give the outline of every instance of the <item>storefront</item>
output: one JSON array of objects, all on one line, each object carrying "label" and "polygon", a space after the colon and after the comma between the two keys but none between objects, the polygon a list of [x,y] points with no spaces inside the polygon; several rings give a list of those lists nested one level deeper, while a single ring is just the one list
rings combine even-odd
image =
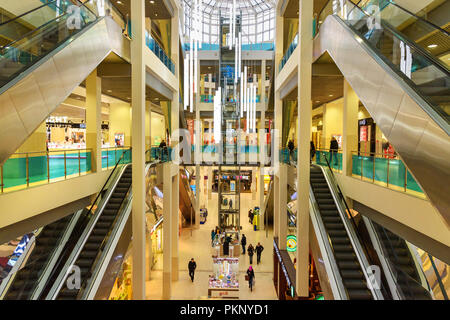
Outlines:
[{"label": "storefront", "polygon": [[[223,188],[222,192],[226,192],[235,191],[237,187],[236,183],[240,183],[239,189],[241,193],[249,193],[253,191],[251,191],[252,179],[252,170],[241,170],[240,173],[241,175],[238,177],[230,175],[222,175],[222,184]],[[212,192],[217,192],[218,184],[218,170],[214,170],[214,179],[212,188]]]},{"label": "storefront", "polygon": [[278,245],[278,238],[274,238],[274,255],[273,253],[274,261],[274,284],[279,300],[292,300],[296,297],[295,290],[295,273],[296,275],[294,264],[293,264],[288,252],[285,250],[279,250]]}]

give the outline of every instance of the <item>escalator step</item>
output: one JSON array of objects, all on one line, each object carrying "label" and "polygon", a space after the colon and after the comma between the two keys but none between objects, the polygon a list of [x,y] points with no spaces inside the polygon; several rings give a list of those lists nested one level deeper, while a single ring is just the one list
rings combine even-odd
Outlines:
[{"label": "escalator step", "polygon": [[89,235],[89,239],[88,237],[87,243],[101,243],[103,241],[104,237],[105,236],[99,236],[91,235],[90,237]]},{"label": "escalator step", "polygon": [[347,270],[355,270],[359,272],[360,271],[360,267],[359,264],[354,261],[337,261],[337,263],[340,269]]},{"label": "escalator step", "polygon": [[81,268],[82,267],[89,268],[92,264],[92,259],[88,258],[80,258],[78,259],[77,260],[76,265]]},{"label": "escalator step", "polygon": [[120,208],[120,204],[116,204],[108,202],[108,203],[105,208],[107,210],[115,209],[116,210]]},{"label": "escalator step", "polygon": [[313,190],[314,194],[318,193],[322,193],[329,194],[331,197],[331,194],[328,188],[318,187],[314,187],[313,185]]},{"label": "escalator step", "polygon": [[361,270],[348,270],[342,269],[344,270],[340,270],[341,275],[343,279],[364,279],[365,276],[363,274]]},{"label": "escalator step", "polygon": [[115,215],[117,211],[118,210],[110,209],[106,209],[106,208],[103,210],[102,217],[107,216]]},{"label": "escalator step", "polygon": [[101,228],[108,228],[112,225],[111,224],[110,222],[105,222],[101,221],[103,222],[98,221],[96,225],[96,227]]},{"label": "escalator step", "polygon": [[334,210],[330,210],[324,209],[320,210],[320,213],[322,217],[340,217],[339,213],[336,209],[335,207]]},{"label": "escalator step", "polygon": [[109,229],[101,228],[95,228],[92,232],[91,234],[95,236],[105,236],[109,231]]},{"label": "escalator step", "polygon": [[335,199],[329,198],[318,198],[317,201],[320,207],[320,205],[335,205],[334,200]]},{"label": "escalator step", "polygon": [[80,253],[79,258],[79,259],[83,259],[94,258],[97,256],[98,251],[84,250]]},{"label": "escalator step", "polygon": [[337,223],[341,222],[341,218],[338,216],[323,216],[322,219],[325,224],[330,223]]},{"label": "escalator step", "polygon": [[320,189],[324,189],[329,190],[328,188],[328,184],[326,183],[311,183],[312,186],[314,190]]},{"label": "escalator step", "polygon": [[351,243],[349,239],[345,237],[341,238],[335,238],[332,240],[333,244],[333,246],[338,245],[344,245],[351,246]]},{"label": "escalator step", "polygon": [[100,247],[100,243],[87,243],[84,245],[84,249],[88,250],[97,251]]},{"label": "escalator step", "polygon": [[103,215],[99,218],[98,222],[111,224],[114,220],[116,216],[116,215]]},{"label": "escalator step", "polygon": [[319,207],[321,211],[324,210],[336,210],[336,206],[333,202],[333,204],[320,204],[319,202]]},{"label": "escalator step", "polygon": [[325,226],[327,230],[345,230],[345,228],[342,222],[334,223],[327,223],[329,222],[325,223]]},{"label": "escalator step", "polygon": [[360,280],[356,279],[343,279],[344,285],[347,289],[358,289],[362,290],[367,289],[367,285],[365,281]]},{"label": "escalator step", "polygon": [[345,238],[347,238],[347,234],[346,230],[339,229],[337,230],[328,230],[328,232],[329,236],[333,239],[331,240],[334,241],[334,238],[340,237]]},{"label": "escalator step", "polygon": [[123,198],[110,198],[108,203],[113,204],[119,204],[119,205],[123,202]]},{"label": "escalator step", "polygon": [[[336,252],[352,252],[353,254],[353,247],[351,245],[344,245],[340,244],[338,245],[333,245],[333,250]],[[350,242],[348,243],[350,244]]]},{"label": "escalator step", "polygon": [[353,251],[349,251],[351,252],[335,252],[335,257],[340,260],[351,260],[356,259],[356,257]]},{"label": "escalator step", "polygon": [[369,290],[359,290],[351,289],[353,290],[348,290],[349,298],[352,300],[371,300],[372,298],[372,296]]}]

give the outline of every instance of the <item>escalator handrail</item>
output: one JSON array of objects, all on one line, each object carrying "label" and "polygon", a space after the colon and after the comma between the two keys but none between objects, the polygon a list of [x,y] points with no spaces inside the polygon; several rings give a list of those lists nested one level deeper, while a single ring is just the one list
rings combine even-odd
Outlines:
[{"label": "escalator handrail", "polygon": [[[449,70],[442,62],[420,46],[410,40],[404,35],[384,19],[380,19],[380,23],[384,26],[401,41],[408,45],[408,46],[413,48],[426,58],[431,61],[433,65],[434,65],[448,76],[450,76]],[[361,8],[356,5],[347,13],[347,18],[353,10],[359,9],[362,13],[368,17],[370,16]],[[348,3],[351,3],[351,1],[347,0]],[[443,30],[435,26],[434,26],[440,30]],[[445,32],[448,37],[448,32]],[[366,41],[368,40],[363,37]]]},{"label": "escalator handrail", "polygon": [[386,72],[390,72],[393,74],[394,78],[402,88],[422,109],[447,135],[450,135],[450,125],[447,119],[447,116],[442,113],[443,111],[426,97],[417,89],[417,85],[408,77],[404,73],[399,71],[395,65],[375,49],[373,47],[366,38],[360,35],[344,21],[339,16],[335,15],[333,16],[337,18],[337,21],[350,30],[350,32],[355,33],[360,38],[362,42],[358,41],[364,48],[380,65]]},{"label": "escalator handrail", "polygon": [[[69,14],[67,13],[69,12],[64,12],[64,13],[60,15],[55,18],[50,20],[38,27],[26,33],[17,39],[1,47],[0,46],[0,50],[4,50],[7,47],[9,47],[28,37],[30,35],[44,28],[49,25],[55,21],[60,19]],[[93,13],[92,12],[92,11],[83,4],[81,5],[85,8],[90,12],[96,17],[97,21],[99,17]]]},{"label": "escalator handrail", "polygon": [[[412,282],[423,288],[423,290],[428,292],[428,290],[422,286],[422,284],[417,281],[405,272],[400,268],[397,265],[394,261],[390,261],[390,259],[387,259],[387,261],[390,265],[391,269],[392,270],[403,275],[405,277],[406,283],[410,297],[414,297],[414,293],[411,288],[410,283]],[[386,231],[385,227],[380,226],[383,233],[388,241],[389,245],[389,246],[394,257],[395,262],[399,263],[399,259],[393,245],[390,237]],[[403,291],[400,287],[399,289],[403,294]],[[384,248],[384,244],[381,244],[381,247]],[[397,278],[398,280],[398,275]]]},{"label": "escalator handrail", "polygon": [[[364,252],[364,256],[365,256],[367,260],[370,257],[368,248],[365,242],[361,238],[360,233],[359,235],[357,224],[347,203],[343,194],[342,190],[341,190],[327,157],[324,157],[326,161],[328,168],[331,173],[331,176],[334,182],[334,186],[336,187],[338,194],[339,197],[342,203],[344,204],[346,211],[343,218],[347,218],[347,220],[351,220],[352,226],[353,224],[354,233],[356,236],[358,241],[361,245],[361,247]],[[381,284],[380,287],[380,294],[382,289],[383,284]],[[366,270],[362,270],[365,275],[366,275]],[[361,269],[364,269],[363,265],[361,265]],[[330,191],[332,191],[331,186],[330,187]],[[347,217],[350,216],[350,219]],[[336,205],[338,205],[337,202]],[[356,247],[355,250],[356,252]],[[367,281],[369,280],[368,278]]]},{"label": "escalator handrail", "polygon": [[53,0],[52,2],[45,3],[28,11],[17,16],[11,19],[4,22],[0,23],[0,27],[7,24],[12,22],[23,17],[27,15],[44,7],[48,6],[57,2],[57,0]]},{"label": "escalator handrail", "polygon": [[[113,175],[115,175],[119,164],[128,150],[131,153],[132,148],[130,146],[130,149],[123,152],[121,156],[116,163],[115,167],[113,168],[101,190],[97,195],[95,199],[92,203],[93,204],[97,203],[99,197],[104,194],[111,179]],[[68,242],[60,255],[61,258],[65,255],[70,255],[70,250],[74,249],[79,238],[85,230],[81,227],[78,230],[74,231],[74,235],[72,238],[75,242],[74,246],[70,246]],[[64,267],[64,263],[63,259],[59,259],[52,272],[47,279],[51,279],[55,276],[57,271],[59,272],[59,268],[60,266]],[[92,215],[92,210],[95,205],[91,205],[89,210],[84,216],[79,226],[83,226],[89,220]]]}]

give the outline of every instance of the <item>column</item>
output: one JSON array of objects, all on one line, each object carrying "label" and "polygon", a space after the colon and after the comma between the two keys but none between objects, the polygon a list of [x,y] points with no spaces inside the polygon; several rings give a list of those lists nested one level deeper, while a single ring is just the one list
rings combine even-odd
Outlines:
[{"label": "column", "polygon": [[262,85],[261,94],[261,106],[259,126],[259,157],[260,165],[258,186],[259,188],[259,203],[260,211],[261,225],[264,225],[265,219],[265,211],[264,184],[264,170],[265,166],[266,146],[265,121],[265,112],[266,108],[265,95],[266,67],[266,60],[261,60],[261,81]]},{"label": "column", "polygon": [[212,187],[214,179],[212,167],[210,165],[208,168],[208,178],[207,182],[208,196],[208,200],[211,200],[212,198]]},{"label": "column", "polygon": [[86,148],[91,150],[91,172],[98,172],[102,170],[101,151],[102,146],[101,141],[101,78],[97,76],[97,70],[95,69],[86,79]]},{"label": "column", "polygon": [[327,132],[327,104],[323,104],[323,108],[322,125],[322,130],[320,142],[320,148],[324,149],[328,149],[329,145],[329,142],[327,145],[327,138],[329,133],[329,129]]},{"label": "column", "polygon": [[257,167],[254,167],[252,170],[252,183],[251,188],[252,196],[252,200],[256,200],[256,194],[257,188],[256,183],[257,185],[256,179],[257,171],[258,171]]},{"label": "column", "polygon": [[[173,163],[172,163],[173,182],[171,190],[173,199],[172,204],[172,243],[172,280],[174,281],[178,280],[179,269],[178,265],[179,253],[179,193],[179,166]],[[174,0],[172,3],[174,7],[174,13],[171,19],[171,44],[171,58],[175,65],[175,76],[178,80],[180,74],[179,61],[179,8],[177,4]],[[171,110],[172,148],[179,140],[179,136],[178,132],[179,126],[179,89],[173,93],[173,98],[171,102]]]},{"label": "column", "polygon": [[286,193],[287,187],[287,165],[283,164],[280,164],[279,175],[279,213],[277,227],[278,225],[278,238],[279,236],[278,246],[280,250],[286,250],[287,244],[287,228],[288,224],[287,217],[287,191]]},{"label": "column", "polygon": [[133,300],[144,300],[146,296],[145,287],[146,273],[145,256],[146,258],[145,221],[145,112],[145,88],[145,67],[143,58],[145,43],[145,2],[142,0],[131,2],[131,20],[133,39],[131,43],[132,83],[132,166],[132,193],[133,197],[132,206],[132,254],[133,258],[132,273]]},{"label": "column", "polygon": [[297,260],[296,277],[296,292],[299,297],[309,297],[309,226],[310,222],[309,211],[310,169],[310,147],[312,119],[311,87],[312,75],[312,59],[313,43],[312,39],[313,13],[313,0],[299,0],[299,47],[301,48],[298,66],[298,122],[297,139],[298,143],[297,176],[297,241],[298,245],[296,255]]},{"label": "column", "polygon": [[172,224],[176,224],[173,220],[172,213],[173,197],[172,190],[173,178],[172,180],[171,168],[172,164],[168,162],[163,164],[163,195],[164,193],[163,202],[163,271],[163,299],[168,300],[171,298],[172,279],[172,256],[173,244],[172,235],[173,229]]},{"label": "column", "polygon": [[197,86],[197,91],[195,107],[196,118],[195,119],[195,137],[194,141],[195,147],[195,163],[196,165],[195,170],[196,174],[196,178],[195,185],[196,183],[195,216],[195,226],[198,228],[200,225],[200,185],[201,179],[200,170],[201,154],[202,146],[201,131],[200,106],[200,94],[201,90],[200,81],[200,61],[199,59],[197,65],[198,69],[196,82]]},{"label": "column", "polygon": [[348,82],[344,79],[344,94],[343,117],[343,135],[342,139],[343,159],[343,174],[348,176],[352,176],[352,151],[358,151],[358,121],[359,99],[356,94],[353,90]]}]

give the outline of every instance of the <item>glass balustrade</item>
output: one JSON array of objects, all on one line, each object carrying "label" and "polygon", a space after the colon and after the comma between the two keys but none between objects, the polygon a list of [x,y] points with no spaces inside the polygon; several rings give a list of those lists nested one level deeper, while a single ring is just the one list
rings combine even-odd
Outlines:
[{"label": "glass balustrade", "polygon": [[289,59],[290,57],[297,47],[298,43],[298,34],[296,34],[293,40],[289,46],[280,63],[279,67],[279,71],[281,71]]}]

